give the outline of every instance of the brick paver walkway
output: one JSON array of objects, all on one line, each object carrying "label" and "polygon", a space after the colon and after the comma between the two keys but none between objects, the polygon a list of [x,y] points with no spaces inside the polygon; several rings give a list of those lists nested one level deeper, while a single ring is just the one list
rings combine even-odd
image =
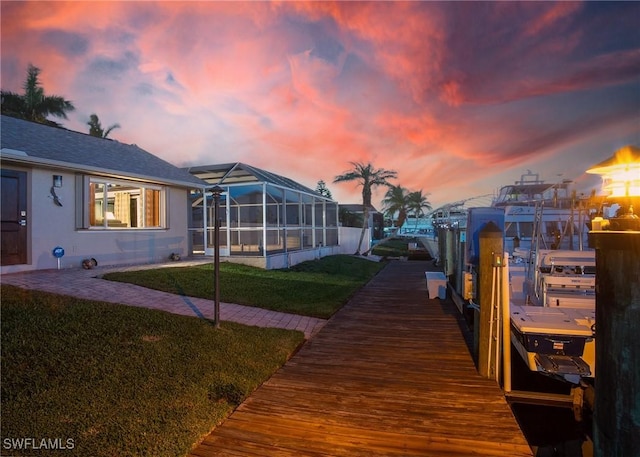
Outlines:
[{"label": "brick paver walkway", "polygon": [[[107,272],[151,268],[174,267],[206,263],[212,263],[210,258],[200,260],[187,260],[169,263],[140,265],[123,267],[97,267],[90,270],[78,269],[44,270],[29,272],[5,274],[0,277],[2,284],[10,284],[29,289],[39,290],[82,298],[161,310],[177,314],[194,316],[211,319],[214,315],[214,300],[177,295],[149,289],[136,285],[104,280],[99,277]],[[253,307],[220,302],[220,319],[254,326],[283,328],[302,331],[307,339],[315,335],[327,320],[279,312]]]}]

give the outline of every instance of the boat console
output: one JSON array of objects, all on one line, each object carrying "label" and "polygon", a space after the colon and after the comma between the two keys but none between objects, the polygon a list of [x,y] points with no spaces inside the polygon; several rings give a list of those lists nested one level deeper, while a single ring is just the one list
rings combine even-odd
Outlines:
[{"label": "boat console", "polygon": [[595,309],[595,251],[579,251],[552,250],[538,252],[536,291],[536,295],[539,299],[540,304],[545,307],[567,307],[591,309]]}]

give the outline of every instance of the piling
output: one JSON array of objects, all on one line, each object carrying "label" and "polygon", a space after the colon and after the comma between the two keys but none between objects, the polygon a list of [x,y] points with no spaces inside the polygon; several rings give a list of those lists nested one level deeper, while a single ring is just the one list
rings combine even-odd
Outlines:
[{"label": "piling", "polygon": [[497,225],[490,221],[479,231],[479,260],[478,283],[478,299],[480,307],[478,333],[478,369],[480,374],[488,379],[494,377],[497,367],[489,367],[492,340],[496,334],[495,324],[492,315],[494,285],[495,279],[493,274],[496,259],[502,260],[503,254],[503,233]]},{"label": "piling", "polygon": [[596,349],[597,375],[595,379],[595,401],[593,422],[594,434],[594,457],[625,456],[640,456],[640,338],[639,334],[640,316],[640,231],[591,231],[589,235],[589,245],[596,249]]}]

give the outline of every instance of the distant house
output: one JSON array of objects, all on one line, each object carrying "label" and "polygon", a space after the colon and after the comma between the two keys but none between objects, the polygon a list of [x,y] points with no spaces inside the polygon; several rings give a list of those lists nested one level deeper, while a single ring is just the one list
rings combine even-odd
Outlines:
[{"label": "distant house", "polygon": [[[339,209],[341,216],[340,222],[344,226],[362,227],[363,217],[363,205],[361,204],[340,204]],[[383,238],[384,238],[384,215],[378,211],[375,207],[371,206],[369,208],[369,219],[367,227],[368,227],[371,234],[370,239],[370,245]]]},{"label": "distant house", "polygon": [[[221,256],[232,262],[243,263],[270,269],[275,268],[285,268],[304,261],[339,253],[341,236],[338,224],[338,203],[291,179],[244,163],[236,163],[195,166],[187,169],[192,175],[206,181],[210,188],[217,185],[221,192],[219,209],[220,243]],[[213,198],[210,191],[203,195],[193,191],[191,229],[194,251],[212,255],[214,248],[213,226],[214,214]]]},{"label": "distant house", "polygon": [[64,254],[59,260],[62,267],[80,267],[84,259],[95,259],[99,265],[110,265],[151,262],[168,259],[171,254],[188,255],[191,251],[188,224],[190,213],[189,195],[192,189],[203,191],[207,184],[190,173],[167,162],[136,146],[9,117],[1,116],[1,152],[1,273],[30,270],[57,268],[57,255]]}]

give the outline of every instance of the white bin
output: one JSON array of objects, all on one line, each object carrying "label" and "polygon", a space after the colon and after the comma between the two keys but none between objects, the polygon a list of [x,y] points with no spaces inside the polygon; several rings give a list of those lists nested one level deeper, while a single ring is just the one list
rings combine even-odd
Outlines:
[{"label": "white bin", "polygon": [[441,272],[425,272],[426,282],[428,293],[429,298],[433,298],[437,297],[441,299],[446,299],[447,289],[447,280],[445,275]]}]

